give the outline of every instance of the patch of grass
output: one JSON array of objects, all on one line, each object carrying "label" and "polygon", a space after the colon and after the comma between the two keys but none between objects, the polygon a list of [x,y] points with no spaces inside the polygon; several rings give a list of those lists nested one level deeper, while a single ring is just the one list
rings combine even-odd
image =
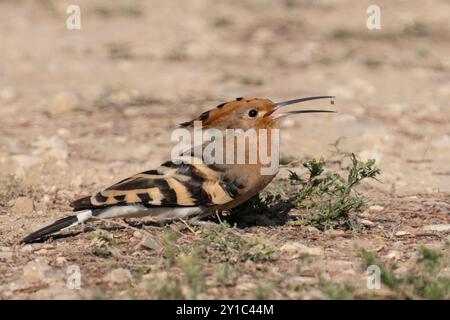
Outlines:
[{"label": "patch of grass", "polygon": [[161,242],[164,248],[164,255],[166,258],[166,260],[169,268],[176,264],[176,258],[180,251],[177,245],[176,246],[176,242],[180,235],[172,229],[167,232],[165,232],[161,240]]},{"label": "patch of grass", "polygon": [[100,16],[104,18],[110,18],[123,16],[124,17],[131,17],[133,18],[141,16],[143,13],[143,8],[137,3],[131,3],[129,4],[117,7],[98,6],[94,10],[95,13]]},{"label": "patch of grass", "polygon": [[156,292],[157,299],[166,300],[177,300],[186,299],[186,298],[183,293],[182,290],[180,282],[177,278],[168,277],[163,280],[162,281],[162,285],[155,290]]},{"label": "patch of grass", "polygon": [[[113,299],[110,292],[108,292],[108,290],[106,286],[99,286],[94,294],[90,299],[95,300],[109,300]],[[86,299],[88,298],[87,296]]]},{"label": "patch of grass", "polygon": [[120,7],[118,10],[121,15],[131,17],[137,17],[142,15],[143,14],[143,10],[141,6],[136,3],[132,3],[134,4],[130,4]]},{"label": "patch of grass", "polygon": [[366,58],[368,59],[364,60],[364,64],[369,68],[374,69],[380,67],[382,65],[382,61],[378,59],[374,58]]},{"label": "patch of grass", "polygon": [[3,190],[6,196],[10,198],[16,198],[19,194],[19,182],[14,174],[7,174],[6,179],[3,184]]},{"label": "patch of grass", "polygon": [[133,106],[143,106],[162,102],[155,98],[143,95],[138,90],[124,86],[117,86],[115,87],[105,87],[101,94],[96,98],[94,102],[94,106],[101,109],[108,108],[121,108]]},{"label": "patch of grass", "polygon": [[363,265],[366,270],[370,265],[375,265],[379,267],[381,272],[380,277],[381,280],[389,289],[394,290],[398,288],[398,281],[394,274],[392,269],[384,267],[375,253],[362,249],[360,251],[360,255],[363,262]]},{"label": "patch of grass", "polygon": [[112,257],[115,249],[114,246],[118,245],[127,244],[129,241],[121,238],[114,238],[113,234],[107,231],[99,229],[89,234],[89,236],[92,240],[90,245],[94,248],[91,251],[92,254],[98,257],[106,259]]},{"label": "patch of grass", "polygon": [[369,251],[362,249],[361,249],[359,253],[362,260],[363,266],[364,268],[368,268],[369,266],[379,264],[378,258],[376,254],[370,251]]},{"label": "patch of grass", "polygon": [[274,249],[262,239],[257,237],[253,238],[249,241],[242,238],[233,227],[232,229],[226,221],[221,223],[215,228],[209,228],[202,231],[202,238],[197,242],[196,247],[199,248],[201,254],[210,262],[233,263],[249,261],[259,262],[272,261],[276,259],[274,255]]},{"label": "patch of grass", "polygon": [[243,76],[240,80],[243,85],[256,86],[261,86],[264,84],[264,80],[262,78],[255,76]]},{"label": "patch of grass", "polygon": [[232,25],[233,21],[226,17],[221,17],[223,16],[216,18],[213,23],[213,26],[217,28],[224,28],[229,26]]},{"label": "patch of grass", "polygon": [[94,8],[94,12],[98,15],[105,18],[109,18],[113,16],[113,12],[112,8],[101,6]]},{"label": "patch of grass", "polygon": [[93,255],[98,257],[106,259],[112,257],[112,253],[109,249],[108,247],[97,247],[99,248],[95,248],[91,251]]},{"label": "patch of grass", "polygon": [[349,159],[350,163],[345,169],[344,175],[337,172],[324,171],[326,162],[323,158],[304,160],[303,165],[308,171],[307,177],[301,177],[295,172],[291,171],[289,178],[293,186],[300,186],[299,189],[289,200],[292,204],[302,212],[302,217],[296,222],[299,224],[305,224],[312,225],[321,230],[325,230],[337,227],[354,228],[356,224],[350,213],[359,212],[364,204],[364,198],[353,189],[364,180],[370,178],[374,179],[379,175],[380,171],[375,165],[375,160],[362,161],[354,154],[344,154],[343,157]]},{"label": "patch of grass", "polygon": [[422,49],[417,49],[416,54],[417,52],[417,55],[421,58],[427,58],[430,54],[428,50],[424,48],[420,48]]},{"label": "patch of grass", "polygon": [[176,47],[171,49],[166,55],[166,59],[172,61],[185,61],[189,59],[189,55],[185,47],[183,46],[178,46]]},{"label": "patch of grass", "polygon": [[440,264],[440,259],[442,256],[442,254],[434,250],[431,250],[423,246],[422,245],[419,249],[419,262],[423,264],[425,270],[430,274],[435,273],[438,268]]},{"label": "patch of grass", "polygon": [[189,299],[197,299],[198,295],[205,290],[205,277],[202,268],[201,261],[195,252],[189,255],[181,255],[178,259],[177,263],[178,267],[182,270],[186,280],[189,290]]},{"label": "patch of grass", "polygon": [[351,30],[346,28],[339,28],[335,30],[334,30],[332,34],[333,38],[337,39],[342,40],[348,39],[354,37],[354,31]]},{"label": "patch of grass", "polygon": [[376,265],[380,268],[381,274],[380,273],[381,282],[401,299],[430,299],[434,300],[439,299],[450,299],[450,278],[441,274],[441,270],[450,267],[450,260],[448,256],[444,256],[441,252],[424,247],[419,247],[419,257],[417,261],[404,276],[396,276],[394,271],[395,265],[386,265],[382,263],[376,254],[363,250],[360,253],[363,263],[363,267],[366,268],[370,265]]},{"label": "patch of grass", "polygon": [[333,59],[331,57],[323,55],[321,55],[318,59],[317,61],[319,64],[327,66],[327,65],[331,65],[333,63]]},{"label": "patch of grass", "polygon": [[58,8],[55,4],[55,1],[49,0],[38,0],[40,1],[36,1],[41,7],[53,16],[56,17],[58,17]]},{"label": "patch of grass", "polygon": [[414,22],[404,27],[402,33],[404,36],[417,37],[424,37],[429,35],[430,31],[428,27],[425,23],[417,21],[414,21]]},{"label": "patch of grass", "polygon": [[272,287],[270,286],[258,284],[256,288],[253,291],[253,299],[258,300],[266,300],[270,298],[270,294],[272,289]]},{"label": "patch of grass", "polygon": [[233,285],[234,281],[234,275],[236,272],[228,262],[225,263],[216,264],[214,265],[215,273],[215,281],[219,284],[223,286]]},{"label": "patch of grass", "polygon": [[130,59],[132,56],[131,50],[131,46],[129,43],[123,42],[114,42],[106,44],[106,48],[110,59]]},{"label": "patch of grass", "polygon": [[258,283],[255,289],[252,290],[252,294],[251,299],[260,300],[265,300],[270,299],[275,288],[279,287],[286,279],[286,277],[282,276],[282,277],[277,279],[267,280],[262,283]]},{"label": "patch of grass", "polygon": [[274,255],[275,250],[270,246],[262,241],[262,239],[255,237],[251,243],[247,244],[242,259],[244,260],[248,260],[256,262],[264,262],[271,261],[275,260]]},{"label": "patch of grass", "polygon": [[240,255],[245,245],[245,244],[242,238],[231,231],[229,226],[224,222],[219,224],[216,228],[207,229],[202,231],[202,238],[198,240],[197,244],[206,260],[210,262],[224,262],[235,263],[240,260]]},{"label": "patch of grass", "polygon": [[324,293],[325,299],[334,300],[348,300],[353,298],[354,294],[353,295],[354,289],[350,284],[346,283],[339,283],[335,284],[328,281],[322,281],[320,285],[321,287],[322,292]]},{"label": "patch of grass", "polygon": [[190,243],[185,246],[176,243],[182,234],[171,228],[163,234],[161,239],[161,243],[164,248],[163,254],[164,258],[164,269],[167,270],[167,275],[160,279],[155,280],[155,283],[149,289],[149,291],[155,293],[158,299],[197,299],[199,294],[203,292],[206,288],[205,281],[205,274],[203,268],[204,262],[195,243]]},{"label": "patch of grass", "polygon": [[97,239],[106,243],[112,243],[113,239],[113,235],[105,230],[99,229],[90,233],[89,236],[92,239]]}]

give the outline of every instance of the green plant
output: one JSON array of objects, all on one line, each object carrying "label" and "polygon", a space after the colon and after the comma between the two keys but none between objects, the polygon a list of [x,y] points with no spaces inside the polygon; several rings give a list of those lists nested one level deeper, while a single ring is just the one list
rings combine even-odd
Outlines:
[{"label": "green plant", "polygon": [[434,250],[429,249],[423,246],[422,245],[419,249],[419,262],[423,264],[425,270],[430,274],[435,273],[438,268],[440,264],[440,259],[442,256],[442,254]]},{"label": "green plant", "polygon": [[156,291],[154,288],[150,288],[149,287],[150,291],[155,291],[157,298],[163,300],[179,300],[184,299],[186,298],[183,293],[181,287],[180,281],[176,278],[168,277],[160,281],[163,281],[157,286]]},{"label": "green plant", "polygon": [[106,247],[97,247],[99,248],[95,248],[92,250],[92,254],[98,257],[106,259],[111,257],[112,256],[112,252]]},{"label": "green plant", "polygon": [[242,256],[242,260],[249,260],[257,262],[263,262],[275,260],[274,255],[274,249],[270,246],[262,241],[262,239],[255,237],[252,242],[247,244]]},{"label": "green plant", "polygon": [[353,189],[368,177],[374,179],[381,172],[375,165],[375,160],[362,161],[354,154],[340,153],[339,155],[343,158],[333,161],[342,164],[346,157],[351,162],[345,169],[345,178],[338,172],[325,171],[326,161],[322,158],[305,160],[302,165],[308,170],[308,176],[304,179],[295,172],[290,171],[289,179],[292,186],[300,186],[300,189],[288,199],[295,207],[302,211],[302,217],[296,222],[300,224],[309,224],[314,226],[321,230],[325,230],[335,227],[355,227],[356,225],[354,220],[350,214],[358,211],[364,206],[364,198]]},{"label": "green plant", "polygon": [[177,264],[179,268],[183,271],[187,283],[190,290],[190,299],[197,299],[199,293],[203,292],[205,288],[205,276],[202,269],[202,263],[195,251],[188,255],[181,255],[178,259]]},{"label": "green plant", "polygon": [[19,188],[19,183],[14,174],[9,174],[6,176],[6,180],[3,187],[5,193],[7,197],[13,198],[17,197],[19,194],[18,190]]},{"label": "green plant", "polygon": [[428,27],[425,23],[417,21],[414,21],[414,22],[410,24],[405,26],[403,30],[403,35],[414,37],[424,37],[428,35],[429,35],[430,31]]},{"label": "green plant", "polygon": [[179,238],[179,234],[175,231],[171,229],[169,231],[165,232],[161,240],[162,244],[164,248],[164,255],[166,258],[166,260],[169,268],[176,264],[176,258],[179,253],[180,250],[176,244],[177,239]]}]

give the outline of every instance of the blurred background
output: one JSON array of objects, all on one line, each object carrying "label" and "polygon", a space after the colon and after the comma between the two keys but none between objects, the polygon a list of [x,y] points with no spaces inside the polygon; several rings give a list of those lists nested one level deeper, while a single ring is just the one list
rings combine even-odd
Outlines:
[{"label": "blurred background", "polygon": [[[284,122],[282,157],[325,156],[332,143],[342,136],[341,148],[358,154],[363,158],[376,158],[382,170],[383,184],[377,187],[393,193],[408,194],[450,191],[450,0],[412,1],[400,0],[380,1],[312,0],[252,1],[144,1],[134,0],[104,1],[0,0],[0,179],[6,179],[11,175],[27,184],[49,189],[60,188],[67,190],[67,197],[105,185],[135,172],[157,165],[168,157],[170,150],[170,132],[176,125],[221,102],[244,96],[266,97],[276,101],[313,95],[335,95],[337,115],[307,115]],[[381,30],[369,30],[366,26],[367,6],[377,4],[381,10]],[[81,30],[66,29],[68,4],[77,4],[81,10]]]},{"label": "blurred background", "polygon": [[[163,1],[123,0],[107,1],[69,0],[0,0],[0,299],[107,298],[158,298],[191,297],[190,290],[201,291],[199,298],[340,299],[374,297],[405,299],[448,297],[448,251],[450,207],[450,0],[406,1],[295,0]],[[58,240],[23,246],[17,242],[27,234],[70,213],[69,202],[97,191],[133,174],[154,168],[169,158],[172,147],[169,134],[180,124],[219,104],[243,96],[265,97],[278,101],[314,95],[336,95],[334,107],[326,101],[315,101],[301,106],[335,108],[338,114],[307,114],[287,119],[282,125],[282,163],[311,156],[330,159],[331,145],[340,139],[340,149],[358,154],[362,159],[375,158],[382,171],[379,182],[359,186],[368,206],[354,218],[359,221],[355,229],[321,232],[316,228],[293,223],[277,226],[254,226],[238,231],[234,228],[182,228],[183,224],[140,230],[100,224],[96,232],[83,232]],[[385,274],[395,290],[367,291],[366,267],[376,261],[376,253],[386,266],[399,266]],[[70,290],[65,281],[69,274],[65,267],[80,266],[83,290]],[[81,30],[71,30],[66,27],[68,5],[78,5],[81,11]],[[379,5],[382,29],[367,29],[368,6]],[[268,192],[283,195],[285,183],[280,179],[268,186]],[[294,171],[306,173],[298,161]],[[439,265],[440,271],[422,271]],[[287,176],[287,169],[281,169],[279,177]]]}]

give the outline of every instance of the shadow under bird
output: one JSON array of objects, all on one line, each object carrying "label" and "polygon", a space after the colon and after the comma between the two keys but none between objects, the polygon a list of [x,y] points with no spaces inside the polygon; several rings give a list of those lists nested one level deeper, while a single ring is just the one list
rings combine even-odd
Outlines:
[{"label": "shadow under bird", "polygon": [[[166,220],[185,219],[200,219],[219,211],[228,210],[243,203],[259,193],[272,181],[276,174],[265,175],[261,174],[261,168],[265,166],[259,160],[252,164],[208,164],[199,159],[191,159],[196,155],[191,153],[188,158],[180,161],[167,161],[158,168],[140,173],[123,180],[93,195],[73,201],[70,206],[79,214],[66,217],[28,235],[21,242],[28,243],[44,239],[48,236],[61,230],[95,219],[120,218],[150,216],[156,219]],[[285,107],[290,105],[318,99],[333,99],[333,96],[316,96],[275,103],[268,99],[245,97],[221,104],[189,122],[182,123],[181,127],[192,128],[195,121],[199,121],[203,129],[217,129],[223,131],[230,129],[255,130],[266,129],[269,135],[273,129],[278,129],[279,121],[286,116],[305,113],[334,112],[329,110],[302,110],[286,111]],[[245,152],[249,152],[247,147]]]}]

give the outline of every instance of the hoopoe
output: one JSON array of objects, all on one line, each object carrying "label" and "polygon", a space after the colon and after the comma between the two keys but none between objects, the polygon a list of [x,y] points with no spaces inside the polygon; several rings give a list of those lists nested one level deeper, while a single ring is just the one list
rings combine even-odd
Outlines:
[{"label": "hoopoe", "polygon": [[[259,159],[254,163],[236,163],[228,164],[206,163],[201,159],[193,159],[196,155],[191,152],[189,156],[173,161],[167,161],[156,169],[142,172],[121,181],[93,195],[73,201],[70,205],[78,214],[63,218],[25,237],[21,242],[26,243],[44,239],[55,232],[95,219],[120,218],[150,216],[156,219],[164,220],[187,219],[195,218],[200,219],[219,211],[228,210],[243,203],[259,193],[272,181],[278,170],[270,174],[261,175],[261,168],[265,166]],[[270,135],[273,130],[278,128],[279,120],[289,115],[305,113],[326,112],[335,112],[328,110],[306,110],[284,111],[286,106],[311,100],[328,99],[333,103],[333,96],[316,96],[275,103],[268,99],[245,97],[221,104],[188,122],[182,123],[180,127],[191,128],[197,120],[203,129],[217,129],[223,131],[228,129],[257,130],[264,129]],[[249,148],[245,148],[245,159],[251,156]],[[232,138],[231,143],[237,143]]]}]

